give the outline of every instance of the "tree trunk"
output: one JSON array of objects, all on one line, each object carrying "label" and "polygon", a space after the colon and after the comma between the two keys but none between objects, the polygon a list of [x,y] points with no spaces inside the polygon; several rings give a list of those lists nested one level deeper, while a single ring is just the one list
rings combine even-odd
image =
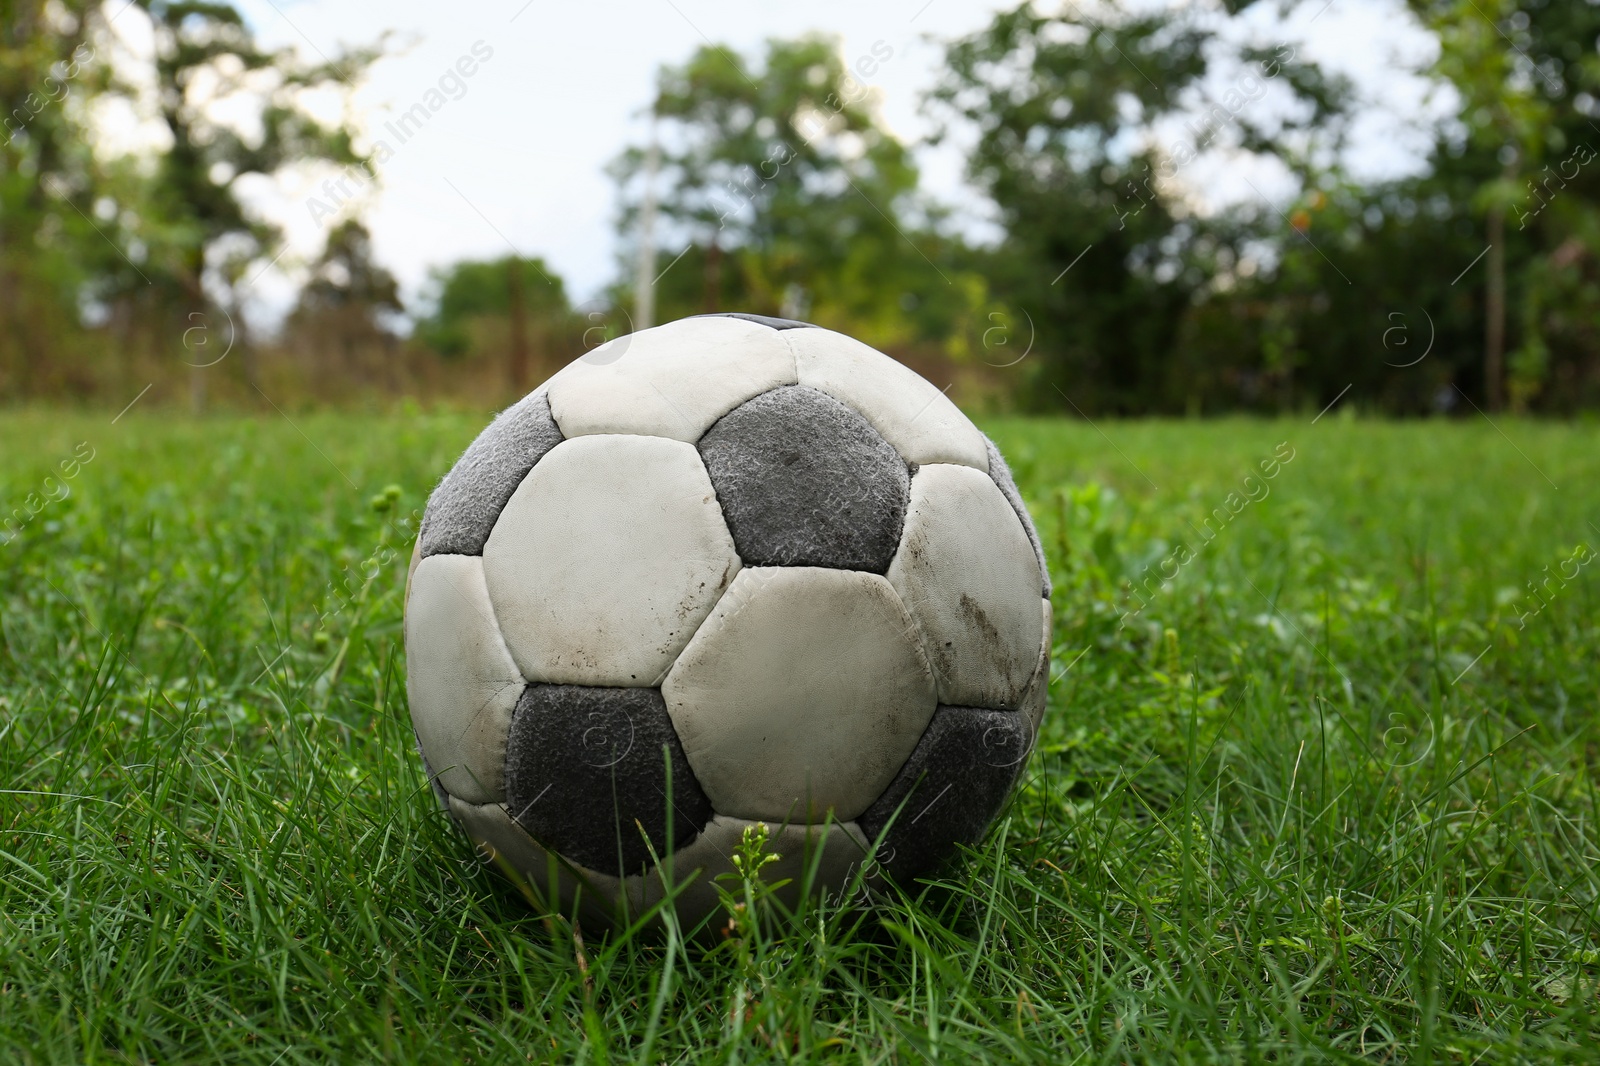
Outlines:
[{"label": "tree trunk", "polygon": [[[17,312],[17,279],[9,264],[0,259],[0,339],[0,375],[12,377],[18,398],[32,398],[32,367],[25,345],[20,338],[20,317]],[[4,255],[4,247],[0,244],[0,258]]]},{"label": "tree trunk", "polygon": [[510,323],[510,349],[509,374],[511,387],[515,396],[522,397],[527,391],[528,361],[528,341],[520,257],[513,256],[508,260],[507,275]]},{"label": "tree trunk", "polygon": [[[1486,233],[1488,243],[1484,367],[1486,405],[1491,412],[1499,412],[1504,405],[1505,283],[1504,231],[1505,206],[1497,202],[1488,209]],[[1506,167],[1508,181],[1513,175],[1511,167]]]},{"label": "tree trunk", "polygon": [[203,415],[206,404],[206,389],[204,368],[191,365],[189,373],[189,390],[191,413],[196,416]]},{"label": "tree trunk", "polygon": [[[209,361],[212,348],[211,322],[202,283],[202,272],[204,268],[204,253],[202,249],[192,253],[181,283],[187,305],[180,322],[180,342],[184,349],[181,359],[189,365],[189,393],[191,413],[196,416],[203,414],[206,404],[206,379],[207,367],[200,365]],[[198,344],[198,351],[190,347],[190,328],[195,325],[192,315],[199,315],[199,331],[203,343]]]}]

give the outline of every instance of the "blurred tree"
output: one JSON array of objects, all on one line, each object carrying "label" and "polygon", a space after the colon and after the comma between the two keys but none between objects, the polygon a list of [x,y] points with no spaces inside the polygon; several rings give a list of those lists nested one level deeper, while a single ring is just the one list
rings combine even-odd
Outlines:
[{"label": "blurred tree", "polygon": [[[61,387],[87,392],[103,369],[86,366],[81,356],[108,346],[74,341],[86,326],[111,326],[126,360],[146,334],[149,348],[171,352],[194,317],[237,302],[237,286],[248,264],[274,250],[276,228],[250,215],[239,198],[241,179],[274,175],[307,161],[360,166],[347,126],[319,124],[302,106],[308,89],[347,89],[376,53],[361,50],[318,65],[302,64],[291,52],[261,49],[232,3],[139,1],[115,7],[85,0],[0,0],[0,96],[5,130],[0,147],[0,372],[26,394]],[[137,146],[114,158],[100,153],[94,116],[104,105],[123,106],[140,126]],[[144,28],[153,40],[153,55],[126,46],[124,35],[141,36]],[[191,378],[196,407],[203,401],[204,374]]]},{"label": "blurred tree", "polygon": [[416,338],[446,358],[455,359],[500,349],[506,352],[507,385],[515,396],[525,393],[535,373],[542,380],[575,352],[577,336],[582,330],[568,298],[563,281],[540,258],[505,257],[489,261],[463,261],[432,271],[427,299],[432,309],[417,323]]},{"label": "blurred tree", "polygon": [[[1462,408],[1572,410],[1600,402],[1600,357],[1590,323],[1600,317],[1593,278],[1600,241],[1600,180],[1591,164],[1600,135],[1589,117],[1600,91],[1595,49],[1600,13],[1594,5],[1437,0],[1410,5],[1441,42],[1433,73],[1455,89],[1462,106],[1457,118],[1439,129],[1423,175],[1365,187],[1324,177],[1291,208],[1278,238],[1279,264],[1207,308],[1212,319],[1228,313],[1251,320],[1240,346],[1272,354],[1261,312],[1278,322],[1301,352],[1317,407],[1353,384],[1359,395],[1394,413]],[[1329,268],[1324,255],[1336,262],[1349,284],[1319,285],[1313,280]]]},{"label": "blurred tree", "polygon": [[[957,336],[976,314],[983,290],[981,278],[954,265],[959,243],[937,231],[938,212],[916,198],[917,172],[906,148],[885,128],[877,112],[876,94],[862,82],[893,56],[893,49],[879,41],[847,71],[835,41],[810,38],[769,41],[760,67],[722,46],[703,46],[683,65],[662,70],[652,108],[661,136],[658,200],[662,246],[682,250],[663,252],[656,298],[658,321],[721,308],[797,317],[855,332],[880,347]],[[634,236],[640,199],[635,191],[647,151],[633,146],[616,161],[612,171],[626,193],[618,227],[626,241]]]},{"label": "blurred tree", "polygon": [[[157,109],[171,144],[162,152],[144,209],[163,236],[155,262],[177,290],[184,305],[195,310],[209,306],[204,285],[209,271],[219,290],[232,293],[251,262],[269,254],[280,237],[276,227],[249,215],[238,196],[240,179],[247,175],[273,176],[289,166],[315,160],[346,166],[368,164],[352,146],[352,129],[348,125],[323,126],[300,103],[306,90],[342,87],[346,92],[378,52],[371,49],[350,52],[318,64],[303,64],[288,50],[263,50],[232,3],[135,0],[149,20],[155,43],[154,75]],[[215,105],[222,100],[247,109],[250,117],[223,119]],[[205,374],[191,374],[193,406],[203,406]],[[137,87],[124,82],[128,93],[137,95]]]},{"label": "blurred tree", "polygon": [[[1462,98],[1462,137],[1435,154],[1439,174],[1471,172],[1478,178],[1470,205],[1483,216],[1486,254],[1483,393],[1491,410],[1508,401],[1519,410],[1528,406],[1545,388],[1553,369],[1567,386],[1586,390],[1591,402],[1600,397],[1600,366],[1594,348],[1561,323],[1600,313],[1582,273],[1592,273],[1600,235],[1600,177],[1592,164],[1600,147],[1600,131],[1593,120],[1600,115],[1600,6],[1537,0],[1412,0],[1412,7],[1439,36],[1441,48],[1436,70],[1454,85]],[[1506,366],[1509,329],[1520,327],[1521,337]],[[1550,397],[1557,405],[1571,402],[1571,395]],[[1521,314],[1508,314],[1508,306],[1521,306]]]},{"label": "blurred tree", "polygon": [[[1346,119],[1349,86],[1297,58],[1289,45],[1237,54],[1233,81],[1218,99],[1209,95],[1207,76],[1219,48],[1219,14],[1211,8],[1136,8],[1109,0],[1093,6],[1093,19],[1074,3],[1047,15],[1030,3],[998,15],[988,28],[948,45],[946,76],[932,98],[976,131],[969,175],[994,201],[1006,236],[989,259],[989,274],[999,294],[1032,314],[1046,359],[1036,373],[1033,404],[1056,409],[1065,397],[1083,409],[1128,412],[1193,409],[1203,396],[1194,385],[1224,369],[1179,352],[1193,304],[1256,268],[1247,246],[1263,237],[1256,224],[1198,214],[1187,168],[1201,153],[1220,146],[1274,157],[1307,184],[1320,157],[1337,156]],[[1300,360],[1290,332],[1275,328],[1274,373],[1286,380]],[[1298,108],[1250,109],[1271,84],[1283,85]],[[1186,136],[1168,147],[1157,133],[1181,124]],[[1228,4],[1233,14],[1251,4]]]},{"label": "blurred tree", "polygon": [[[1320,409],[1348,391],[1348,400],[1396,413],[1424,413],[1460,403],[1455,384],[1472,388],[1481,364],[1482,310],[1468,285],[1450,285],[1483,250],[1481,226],[1470,205],[1472,182],[1430,175],[1369,188],[1328,176],[1277,211],[1263,212],[1248,224],[1257,241],[1272,249],[1274,259],[1247,277],[1235,271],[1226,289],[1214,286],[1198,299],[1188,315],[1179,349],[1184,359],[1232,368],[1231,380],[1192,379],[1197,387],[1211,387],[1212,406],[1261,410]],[[1290,390],[1285,367],[1294,371]]]},{"label": "blurred tree", "polygon": [[27,396],[52,387],[52,372],[62,370],[55,357],[62,342],[77,332],[78,294],[105,252],[91,220],[74,205],[92,203],[97,184],[92,160],[82,135],[82,108],[72,106],[103,78],[104,62],[90,37],[99,4],[84,0],[0,0],[0,395]]},{"label": "blurred tree", "polygon": [[311,369],[326,376],[338,375],[360,381],[382,374],[391,390],[398,390],[395,335],[384,319],[404,312],[395,278],[373,260],[370,235],[360,221],[348,220],[335,227],[286,324],[293,351],[313,355],[319,364]]},{"label": "blurred tree", "polygon": [[1517,0],[1449,0],[1417,4],[1440,40],[1441,50],[1435,69],[1461,93],[1467,147],[1477,156],[1490,157],[1499,165],[1483,176],[1472,198],[1472,206],[1483,214],[1486,267],[1482,371],[1485,406],[1496,412],[1505,404],[1504,360],[1506,319],[1506,215],[1523,196],[1517,176],[1524,168],[1535,172],[1544,157],[1552,105],[1538,81],[1551,75],[1520,54],[1498,23],[1517,12]]}]

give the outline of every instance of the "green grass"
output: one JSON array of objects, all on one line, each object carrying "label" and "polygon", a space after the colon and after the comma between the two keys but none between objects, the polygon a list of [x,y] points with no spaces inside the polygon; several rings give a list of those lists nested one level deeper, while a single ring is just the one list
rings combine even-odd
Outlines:
[{"label": "green grass", "polygon": [[[1348,1059],[1490,1062],[1600,1059],[1600,867],[1595,570],[1586,565],[1535,614],[1516,598],[1584,545],[1600,545],[1600,430],[1582,426],[1470,422],[1393,425],[1346,421],[1088,424],[1012,421],[991,424],[1036,513],[1056,577],[1055,679],[1044,733],[1019,798],[967,866],[922,897],[764,922],[710,950],[642,935],[576,943],[564,918],[537,913],[483,865],[435,808],[409,741],[399,627],[407,522],[482,419],[412,414],[194,421],[136,411],[122,419],[32,412],[0,418],[0,505],[18,507],[83,440],[95,455],[0,555],[0,1061],[592,1061],[1152,1061]],[[1295,456],[1201,551],[1196,526],[1283,440]],[[388,515],[369,502],[391,483],[402,493]],[[1127,614],[1147,573],[1143,610]]]}]

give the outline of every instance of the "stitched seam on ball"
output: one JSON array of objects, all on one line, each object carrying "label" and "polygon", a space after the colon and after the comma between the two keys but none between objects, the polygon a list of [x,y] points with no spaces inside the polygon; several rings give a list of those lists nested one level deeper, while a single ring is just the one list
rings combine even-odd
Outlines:
[{"label": "stitched seam on ball", "polygon": [[[482,567],[482,557],[478,555],[479,564],[479,573],[484,581],[484,599],[487,605],[488,613],[487,621],[500,650],[511,664],[515,675],[521,681],[521,686],[524,690],[528,683],[510,649],[499,624],[492,597],[488,590],[486,570]],[[495,693],[480,706],[468,720],[457,737],[457,742],[468,733],[478,719],[499,696],[507,688],[515,686],[517,682],[509,681],[503,686],[496,689]],[[505,790],[505,743],[503,737],[500,743],[501,753],[501,785],[499,791],[503,797]],[[452,579],[448,583],[456,595],[460,596],[476,611],[469,598],[455,584]],[[472,775],[476,781],[476,775]]]},{"label": "stitched seam on ball", "polygon": [[797,385],[801,384],[800,380],[798,355],[787,335],[790,330],[774,330],[778,338],[784,345],[789,354],[792,368],[793,384]]}]

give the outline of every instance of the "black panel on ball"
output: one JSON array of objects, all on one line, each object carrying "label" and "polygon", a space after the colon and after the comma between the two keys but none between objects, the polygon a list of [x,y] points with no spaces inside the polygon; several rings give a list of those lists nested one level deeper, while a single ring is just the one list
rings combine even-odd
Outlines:
[{"label": "black panel on ball", "polygon": [[[508,735],[505,779],[508,812],[542,845],[589,869],[619,876],[641,873],[653,865],[640,831],[641,824],[658,856],[687,845],[712,818],[712,806],[691,771],[658,689],[532,684],[526,688],[516,707]],[[667,764],[671,761],[672,839],[667,838]]]},{"label": "black panel on ball", "polygon": [[899,543],[909,496],[909,469],[894,448],[859,414],[822,391],[806,386],[783,386],[757,396],[726,414],[705,433],[698,445],[742,562],[747,566],[812,566],[885,573]]},{"label": "black panel on ball", "polygon": [[504,507],[527,474],[542,457],[564,439],[552,416],[546,394],[538,391],[501,412],[470,446],[440,483],[428,500],[420,530],[421,557],[439,554],[483,555],[483,548]]},{"label": "black panel on ball", "polygon": [[1003,806],[1033,744],[1030,721],[1024,712],[940,705],[911,756],[885,791],[857,821],[869,841],[876,841],[889,825],[875,859],[892,877],[909,889],[914,879],[929,875],[956,854],[958,844],[977,844]]}]

